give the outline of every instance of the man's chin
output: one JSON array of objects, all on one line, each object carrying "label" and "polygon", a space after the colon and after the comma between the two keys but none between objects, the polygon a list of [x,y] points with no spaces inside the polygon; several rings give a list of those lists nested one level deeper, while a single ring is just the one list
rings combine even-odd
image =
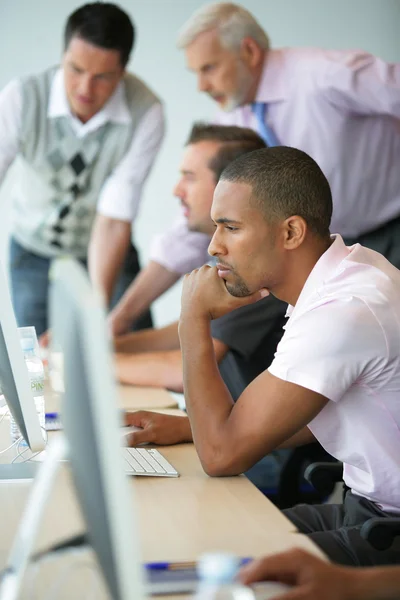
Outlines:
[{"label": "man's chin", "polygon": [[232,99],[228,99],[222,104],[220,104],[220,106],[223,111],[228,113],[231,112],[240,106],[240,103]]},{"label": "man's chin", "polygon": [[226,289],[227,289],[230,294],[234,297],[241,298],[252,295],[251,294],[251,293],[247,288],[243,288],[239,286],[230,284],[225,280]]},{"label": "man's chin", "polygon": [[239,106],[239,102],[238,102],[234,99],[230,97],[222,96],[217,97],[211,96],[214,101],[218,104],[219,108],[225,112],[230,112],[235,109]]},{"label": "man's chin", "polygon": [[187,228],[190,232],[201,233],[207,233],[207,231],[204,231],[204,229],[201,224],[197,223],[193,223],[187,222]]}]

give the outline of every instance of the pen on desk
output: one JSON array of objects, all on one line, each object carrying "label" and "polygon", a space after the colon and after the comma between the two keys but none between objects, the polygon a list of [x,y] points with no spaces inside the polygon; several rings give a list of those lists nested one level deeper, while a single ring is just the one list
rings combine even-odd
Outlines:
[{"label": "pen on desk", "polygon": [[57,419],[59,415],[58,414],[57,412],[46,412],[45,414],[45,418],[52,419]]},{"label": "pen on desk", "polygon": [[185,562],[177,562],[173,563],[161,562],[157,562],[145,563],[145,568],[149,570],[175,570],[194,569],[196,566],[196,562],[191,562],[187,561]]},{"label": "pen on desk", "polygon": [[[191,570],[195,568],[197,564],[196,561],[184,561],[182,562],[155,562],[145,563],[145,568],[149,570]],[[252,559],[248,557],[240,559],[240,566],[244,565],[251,561]]]}]

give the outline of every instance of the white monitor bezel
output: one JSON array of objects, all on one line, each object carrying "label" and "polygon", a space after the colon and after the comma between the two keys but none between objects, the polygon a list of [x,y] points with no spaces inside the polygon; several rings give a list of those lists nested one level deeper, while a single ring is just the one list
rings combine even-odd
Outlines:
[{"label": "white monitor bezel", "polygon": [[11,398],[5,398],[6,402],[24,437],[32,452],[39,452],[44,450],[46,443],[44,433],[41,428],[35,405],[33,394],[31,390],[30,380],[20,343],[15,315],[13,309],[8,286],[6,278],[1,263],[0,266],[0,326],[2,330],[7,352],[18,397],[19,406],[24,423],[20,423],[20,418],[13,408],[13,402]]}]

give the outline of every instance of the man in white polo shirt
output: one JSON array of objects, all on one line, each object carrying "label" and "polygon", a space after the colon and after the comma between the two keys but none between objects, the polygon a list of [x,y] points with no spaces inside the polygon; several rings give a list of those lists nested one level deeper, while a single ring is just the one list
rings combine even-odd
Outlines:
[{"label": "man in white polo shirt", "polygon": [[[205,266],[185,276],[179,330],[183,359],[185,399],[195,445],[205,471],[212,476],[227,476],[244,472],[261,457],[277,448],[301,445],[316,438],[331,454],[344,463],[344,480],[349,489],[343,505],[298,506],[285,512],[288,517],[336,562],[353,565],[399,562],[400,548],[376,552],[360,535],[360,527],[370,517],[400,514],[400,272],[378,253],[358,245],[347,248],[340,236],[329,236],[332,202],[329,184],[315,161],[302,151],[282,146],[256,151],[238,158],[225,169],[216,188],[211,215],[217,227],[208,251],[217,259],[216,267]],[[213,350],[210,329],[211,320],[239,307],[256,301],[269,293],[288,303],[290,316],[272,365],[247,387],[235,404],[221,379]]]}]

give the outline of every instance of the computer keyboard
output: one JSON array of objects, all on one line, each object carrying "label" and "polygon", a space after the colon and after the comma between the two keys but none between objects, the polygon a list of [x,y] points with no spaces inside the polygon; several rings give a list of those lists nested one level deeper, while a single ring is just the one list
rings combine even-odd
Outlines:
[{"label": "computer keyboard", "polygon": [[125,462],[125,472],[129,475],[151,476],[170,477],[177,477],[180,475],[173,466],[163,457],[161,453],[154,449],[136,448],[131,448],[125,447],[121,449]]}]

